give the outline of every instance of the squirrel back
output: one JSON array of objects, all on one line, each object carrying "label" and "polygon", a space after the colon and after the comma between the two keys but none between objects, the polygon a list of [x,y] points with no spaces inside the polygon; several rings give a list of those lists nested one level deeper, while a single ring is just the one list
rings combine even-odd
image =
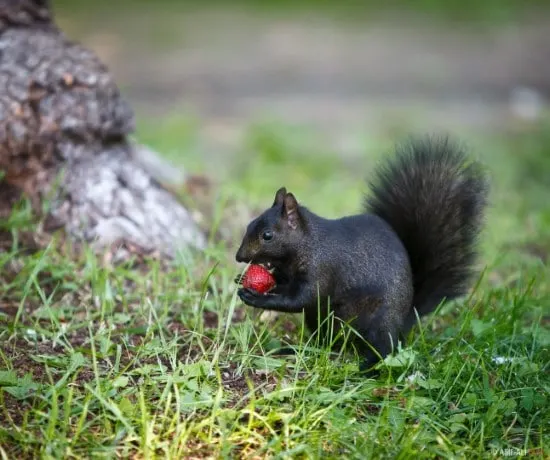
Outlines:
[{"label": "squirrel back", "polygon": [[[404,245],[409,256],[413,279],[413,306],[421,316],[432,312],[443,299],[450,300],[465,294],[473,275],[476,258],[476,241],[480,232],[487,200],[488,183],[481,165],[469,159],[463,147],[445,137],[439,138],[427,137],[423,139],[413,139],[398,146],[395,156],[377,169],[370,184],[372,194],[365,199],[366,211],[380,217],[390,225]],[[415,323],[416,317],[413,309],[407,319],[407,329]]]}]

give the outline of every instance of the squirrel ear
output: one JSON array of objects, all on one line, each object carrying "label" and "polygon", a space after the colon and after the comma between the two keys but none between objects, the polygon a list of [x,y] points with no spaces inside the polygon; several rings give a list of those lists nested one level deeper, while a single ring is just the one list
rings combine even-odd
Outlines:
[{"label": "squirrel ear", "polygon": [[276,193],[274,201],[273,206],[275,206],[283,204],[284,200],[284,198],[287,192],[285,187],[281,187]]},{"label": "squirrel ear", "polygon": [[295,229],[298,227],[299,222],[300,218],[298,210],[298,203],[295,197],[292,193],[287,193],[284,197],[283,206],[283,210],[284,216],[287,220],[287,222],[290,228]]}]

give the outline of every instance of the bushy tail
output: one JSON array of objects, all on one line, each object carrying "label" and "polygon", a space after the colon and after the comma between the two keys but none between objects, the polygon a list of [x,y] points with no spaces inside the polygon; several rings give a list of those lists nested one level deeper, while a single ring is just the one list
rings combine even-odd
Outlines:
[{"label": "bushy tail", "polygon": [[[488,192],[488,182],[480,164],[470,160],[463,148],[446,138],[427,137],[420,139],[412,139],[398,147],[395,157],[378,168],[371,184],[372,194],[366,200],[367,211],[377,215],[389,223],[404,244],[409,256],[413,274],[414,296],[413,303],[420,316],[429,313],[445,298],[449,300],[466,293],[473,274],[476,255],[476,241],[481,228]],[[416,321],[412,310],[407,322],[409,327]]]}]

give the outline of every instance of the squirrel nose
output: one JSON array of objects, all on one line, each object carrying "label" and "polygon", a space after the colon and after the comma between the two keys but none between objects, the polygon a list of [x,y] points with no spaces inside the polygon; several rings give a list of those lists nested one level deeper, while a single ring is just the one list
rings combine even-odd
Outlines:
[{"label": "squirrel nose", "polygon": [[249,257],[248,259],[247,256],[245,249],[241,246],[237,252],[236,255],[236,261],[240,263],[243,262],[247,262],[249,261]]}]

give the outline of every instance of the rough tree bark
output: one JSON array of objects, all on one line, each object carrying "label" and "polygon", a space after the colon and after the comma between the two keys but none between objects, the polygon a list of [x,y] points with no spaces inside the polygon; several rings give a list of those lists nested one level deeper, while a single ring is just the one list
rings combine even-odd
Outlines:
[{"label": "rough tree bark", "polygon": [[186,209],[136,161],[136,153],[141,147],[132,143],[128,137],[134,130],[134,118],[132,110],[122,98],[105,65],[89,50],[68,40],[54,24],[48,0],[0,0],[0,166],[6,183],[16,186],[34,201],[39,202],[51,191],[53,198],[49,212],[54,221],[73,239],[90,242],[99,249],[120,240],[148,250],[157,250],[169,257],[183,247],[204,248],[205,240]]}]

